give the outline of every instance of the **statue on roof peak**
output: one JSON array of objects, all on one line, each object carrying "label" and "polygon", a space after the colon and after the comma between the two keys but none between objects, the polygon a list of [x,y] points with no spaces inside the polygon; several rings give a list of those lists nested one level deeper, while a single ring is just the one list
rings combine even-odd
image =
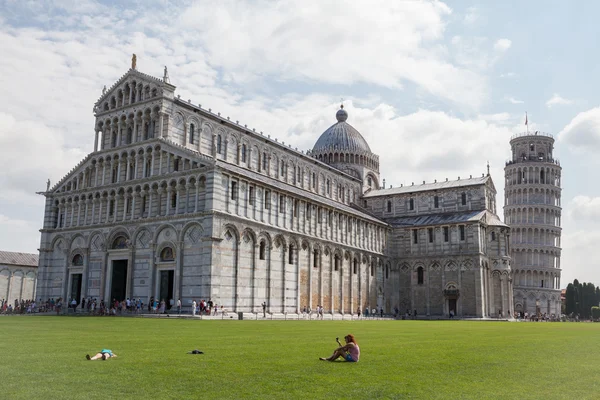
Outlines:
[{"label": "statue on roof peak", "polygon": [[135,53],[132,55],[131,68],[132,69],[136,69],[136,67],[137,57]]}]

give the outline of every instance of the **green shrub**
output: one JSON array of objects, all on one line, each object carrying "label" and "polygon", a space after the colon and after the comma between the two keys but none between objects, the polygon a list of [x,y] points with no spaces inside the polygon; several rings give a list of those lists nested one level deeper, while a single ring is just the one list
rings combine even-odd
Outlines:
[{"label": "green shrub", "polygon": [[592,306],[591,309],[592,319],[595,321],[600,321],[600,307],[596,306]]}]

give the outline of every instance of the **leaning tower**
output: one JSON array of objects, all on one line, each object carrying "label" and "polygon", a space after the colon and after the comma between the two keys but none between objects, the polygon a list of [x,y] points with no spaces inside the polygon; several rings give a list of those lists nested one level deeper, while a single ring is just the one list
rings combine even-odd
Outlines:
[{"label": "leaning tower", "polygon": [[505,202],[504,211],[505,223],[511,227],[510,251],[512,262],[515,312],[560,315],[561,311],[560,291],[561,213],[561,167],[558,160],[553,157],[554,138],[549,134],[536,132],[519,134],[512,137],[510,141],[512,157],[505,165]]}]

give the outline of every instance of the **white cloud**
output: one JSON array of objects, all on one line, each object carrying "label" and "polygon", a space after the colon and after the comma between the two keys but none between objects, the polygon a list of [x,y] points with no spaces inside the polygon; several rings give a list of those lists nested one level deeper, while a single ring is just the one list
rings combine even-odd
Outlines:
[{"label": "white cloud", "polygon": [[571,218],[577,220],[581,220],[589,222],[591,220],[600,220],[600,197],[591,197],[583,195],[578,195],[572,199],[570,203],[566,208]]},{"label": "white cloud", "polygon": [[512,78],[517,76],[517,74],[513,72],[509,72],[507,73],[503,73],[498,76],[501,78]]},{"label": "white cloud", "polygon": [[479,20],[480,16],[478,11],[477,8],[473,7],[469,7],[466,12],[463,20],[466,25],[472,25],[476,23]]},{"label": "white cloud", "polygon": [[573,103],[573,101],[568,99],[562,98],[558,93],[554,93],[552,97],[546,102],[546,107],[550,108],[557,105],[568,105]]},{"label": "white cloud", "polygon": [[3,250],[18,252],[36,252],[36,249],[39,248],[40,241],[39,236],[39,227],[34,222],[20,219],[15,219],[0,213],[0,240]]},{"label": "white cloud", "polygon": [[563,250],[561,256],[561,266],[562,270],[561,277],[561,286],[564,287],[575,279],[582,281],[592,282],[596,285],[600,285],[600,266],[597,260],[600,260],[600,246],[597,245],[600,243],[600,230],[596,229],[579,229],[573,225],[573,228],[566,231],[562,236],[561,242]]},{"label": "white cloud", "polygon": [[512,43],[512,41],[508,39],[502,38],[504,39],[499,39],[495,42],[494,46],[494,50],[501,52],[503,52],[507,50],[511,47]]},{"label": "white cloud", "polygon": [[524,102],[524,101],[516,99],[512,97],[507,97],[506,100],[511,103],[514,104],[523,104]]},{"label": "white cloud", "polygon": [[567,144],[572,148],[579,151],[590,152],[596,154],[600,149],[600,106],[586,111],[582,112],[575,116],[571,121],[559,134],[559,140]]}]

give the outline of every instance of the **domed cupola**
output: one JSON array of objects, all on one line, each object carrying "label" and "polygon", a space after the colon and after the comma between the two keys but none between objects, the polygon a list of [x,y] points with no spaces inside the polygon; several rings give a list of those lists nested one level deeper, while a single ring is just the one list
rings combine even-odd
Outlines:
[{"label": "domed cupola", "polygon": [[312,156],[340,170],[363,180],[363,186],[364,190],[378,188],[379,172],[379,157],[371,152],[369,145],[361,134],[352,126],[346,122],[348,118],[348,112],[341,106],[336,115],[337,123],[328,128],[319,138],[315,144],[311,152]]},{"label": "domed cupola", "polygon": [[328,128],[318,139],[312,151],[313,155],[317,154],[334,152],[371,153],[370,147],[364,138],[356,129],[346,122],[348,118],[348,112],[344,110],[342,105],[336,114],[337,123]]}]

